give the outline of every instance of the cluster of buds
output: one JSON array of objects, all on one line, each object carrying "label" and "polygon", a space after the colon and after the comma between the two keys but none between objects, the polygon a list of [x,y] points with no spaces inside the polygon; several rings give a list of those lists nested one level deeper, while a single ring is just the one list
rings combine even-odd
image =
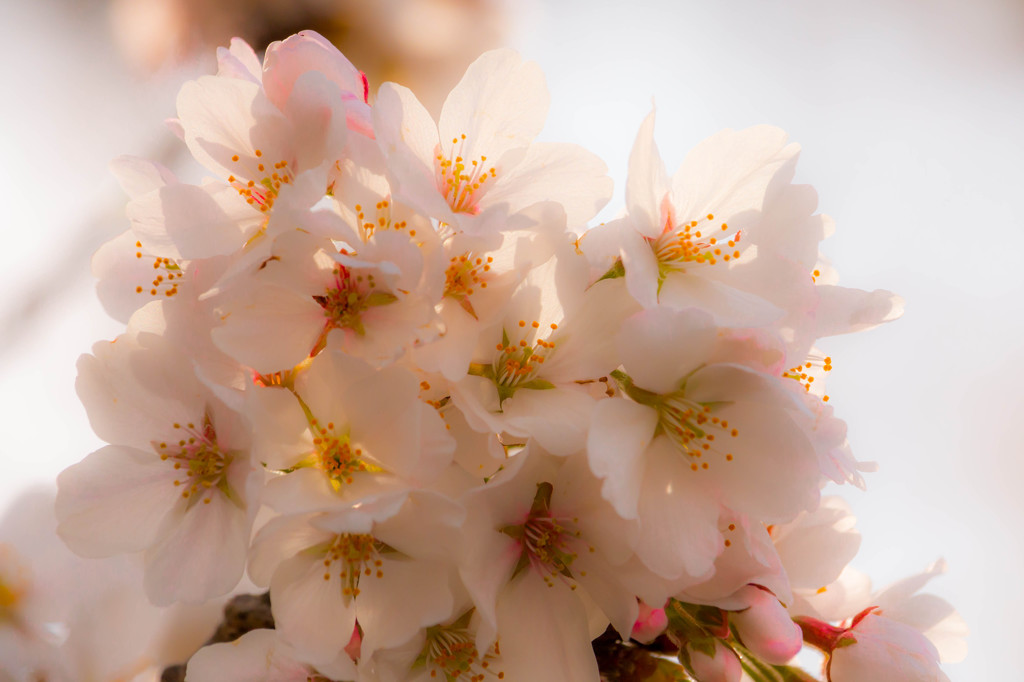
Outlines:
[{"label": "cluster of buds", "polygon": [[[271,45],[262,60],[241,40],[218,52],[219,71],[182,87],[172,128],[213,177],[193,186],[158,164],[122,157],[113,166],[128,195],[129,230],[100,249],[93,262],[104,304],[128,329],[80,360],[77,388],[96,433],[109,444],[59,475],[58,533],[76,553],[90,557],[142,553],[145,591],[153,604],[200,603],[255,585],[269,591],[275,627],[201,649],[188,664],[188,681],[285,680],[586,682],[623,678],[591,644],[608,632],[624,647],[651,652],[650,679],[741,680],[942,680],[935,634],[957,629],[956,613],[915,592],[922,579],[877,595],[847,565],[859,543],[848,508],[820,492],[829,483],[863,486],[862,471],[823,387],[833,361],[815,346],[822,337],[866,329],[899,316],[898,296],[841,287],[818,247],[832,229],[811,188],[791,183],[799,148],[772,126],[721,132],[693,149],[670,179],[654,142],[654,112],[643,122],[629,161],[624,214],[607,224],[589,225],[614,192],[603,161],[576,145],[535,141],[547,115],[548,95],[539,67],[507,49],[481,55],[449,95],[436,122],[410,90],[385,82],[371,101],[365,76],[321,36],[307,31]],[[812,675],[792,663],[806,643],[825,652],[825,665]]]}]

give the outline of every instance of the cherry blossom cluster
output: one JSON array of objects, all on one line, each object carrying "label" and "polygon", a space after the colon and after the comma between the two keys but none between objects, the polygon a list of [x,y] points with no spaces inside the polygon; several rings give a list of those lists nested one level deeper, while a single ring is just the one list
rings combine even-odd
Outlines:
[{"label": "cherry blossom cluster", "polygon": [[632,648],[662,642],[655,666],[682,681],[817,679],[791,662],[807,643],[824,653],[827,680],[945,680],[938,657],[960,655],[962,622],[945,601],[916,592],[942,565],[880,593],[848,565],[860,542],[848,507],[820,491],[829,483],[863,486],[862,471],[823,387],[833,361],[815,346],[822,337],[866,329],[899,316],[898,296],[840,287],[818,244],[833,230],[810,187],[791,184],[799,147],[768,125],[719,133],[694,149],[670,178],[654,143],[654,112],[643,122],[631,154],[622,216],[597,226],[590,223],[614,193],[604,162],[577,145],[535,141],[547,114],[548,94],[540,68],[509,50],[487,52],[472,64],[435,121],[410,90],[385,82],[372,99],[365,76],[321,36],[307,31],[270,45],[262,60],[240,39],[218,52],[219,72],[184,85],[171,126],[210,177],[191,185],[157,163],[123,157],[113,167],[129,197],[130,228],[94,256],[101,300],[128,329],[80,359],[77,389],[104,447],[60,474],[57,532],[76,553],[90,557],[142,553],[146,594],[154,604],[201,603],[241,589],[269,589],[276,627],[202,649],[189,662],[187,680],[596,681],[604,674],[591,643],[608,629]]}]

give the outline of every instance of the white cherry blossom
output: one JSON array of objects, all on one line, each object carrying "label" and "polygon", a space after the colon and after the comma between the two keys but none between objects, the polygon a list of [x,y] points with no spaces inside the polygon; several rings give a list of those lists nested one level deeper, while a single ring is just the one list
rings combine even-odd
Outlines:
[{"label": "white cherry blossom", "polygon": [[549,95],[537,64],[524,61],[511,49],[488,51],[469,66],[466,74],[447,97],[437,124],[411,91],[393,83],[381,85],[373,113],[375,134],[388,159],[389,172],[398,196],[457,230],[473,234],[485,234],[501,230],[508,217],[539,201],[558,201],[565,208],[569,230],[578,229],[609,200],[611,187],[604,162],[576,145],[534,142],[547,114]]},{"label": "white cherry blossom", "polygon": [[650,568],[669,580],[689,576],[693,585],[710,576],[715,559],[724,549],[724,539],[718,525],[723,508],[768,522],[786,521],[817,503],[820,474],[811,442],[791,414],[802,409],[778,378],[760,373],[716,355],[717,332],[709,317],[697,311],[676,312],[663,307],[640,312],[628,319],[617,337],[624,370],[613,374],[623,395],[597,404],[586,445],[592,470],[605,481],[601,492],[624,518],[640,519],[640,531],[633,539],[635,550]]},{"label": "white cherry blossom", "polygon": [[242,417],[227,407],[197,379],[189,359],[171,346],[163,336],[132,328],[114,342],[100,342],[80,360],[77,388],[97,435],[111,443],[64,471],[58,478],[58,532],[74,551],[90,558],[145,550],[146,591],[155,604],[168,604],[174,601],[203,601],[228,592],[241,578],[261,475],[249,465],[249,431]]}]

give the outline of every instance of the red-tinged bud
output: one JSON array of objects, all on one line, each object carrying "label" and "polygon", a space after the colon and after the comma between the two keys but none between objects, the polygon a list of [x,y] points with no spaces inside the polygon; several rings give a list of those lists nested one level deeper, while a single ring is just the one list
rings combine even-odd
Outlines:
[{"label": "red-tinged bud", "polygon": [[826,653],[830,653],[837,648],[855,643],[856,639],[847,629],[840,628],[810,617],[803,616],[793,619],[800,628],[805,642]]}]

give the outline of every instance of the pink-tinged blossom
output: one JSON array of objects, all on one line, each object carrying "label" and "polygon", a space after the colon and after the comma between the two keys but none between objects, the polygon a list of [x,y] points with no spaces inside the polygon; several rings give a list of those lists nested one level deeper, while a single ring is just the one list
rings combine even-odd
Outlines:
[{"label": "pink-tinged blossom", "polygon": [[452,232],[444,229],[440,266],[443,270],[442,292],[436,308],[442,331],[438,338],[415,349],[413,355],[417,364],[427,371],[437,371],[453,382],[464,378],[482,337],[505,313],[513,293],[534,268],[546,263],[565,243],[563,231],[565,216],[561,206],[552,202],[543,202],[526,209],[510,219],[497,239]]},{"label": "pink-tinged blossom", "polygon": [[179,94],[177,126],[192,155],[219,178],[197,186],[176,182],[170,176],[146,192],[137,192],[127,208],[135,234],[146,248],[163,257],[193,259],[237,252],[268,230],[268,220],[281,198],[308,209],[328,192],[342,159],[361,148],[358,140],[348,143],[350,126],[357,137],[371,135],[365,79],[332,45],[316,33],[306,32],[269,46],[262,74],[256,71],[255,55],[239,40],[221,56],[222,76],[205,76],[185,84]]},{"label": "pink-tinged blossom", "polygon": [[151,600],[158,605],[176,601],[199,602],[225,593],[236,585],[242,573],[261,475],[249,465],[249,429],[243,420],[197,379],[190,360],[161,336],[132,327],[114,342],[101,342],[79,360],[79,377],[76,386],[96,434],[110,443],[61,473],[58,479],[58,533],[76,553],[93,558],[143,550],[145,561],[145,588]]},{"label": "pink-tinged blossom", "polygon": [[375,134],[388,160],[389,171],[397,196],[457,230],[473,234],[486,234],[502,230],[508,217],[539,201],[557,201],[565,208],[569,230],[577,230],[607,202],[612,188],[603,161],[581,148],[570,144],[534,142],[547,114],[549,97],[540,68],[534,62],[524,62],[512,49],[489,51],[476,60],[446,99],[437,125],[410,90],[388,82],[380,88],[373,112]]},{"label": "pink-tinged blossom", "polygon": [[870,679],[887,679],[911,682],[950,682],[939,666],[939,655],[933,644],[915,628],[872,612],[867,612],[858,617],[839,637],[838,644],[832,651],[826,669],[829,682],[857,682]]},{"label": "pink-tinged blossom", "polygon": [[[915,682],[949,682],[940,667],[940,662],[957,662],[966,655],[967,628],[963,619],[949,603],[935,595],[918,593],[926,583],[946,570],[945,562],[940,560],[921,573],[902,580],[880,591],[869,595],[867,577],[858,580],[847,570],[822,594],[837,593],[826,605],[845,612],[845,618],[837,627],[812,616],[799,616],[795,619],[803,630],[804,640],[828,654],[825,667],[829,682],[853,682],[865,679],[897,679]],[[811,604],[821,608],[820,600],[810,599]],[[830,620],[839,620],[833,616],[824,615]],[[846,597],[838,604],[836,597]]]},{"label": "pink-tinged blossom", "polygon": [[790,358],[799,363],[817,337],[866,329],[900,316],[903,301],[887,291],[868,292],[839,287],[817,252],[819,243],[832,232],[829,218],[815,213],[818,198],[811,187],[791,184],[799,148],[780,130],[764,125],[740,131],[724,130],[693,148],[670,180],[653,139],[654,112],[643,122],[631,155],[626,192],[627,217],[592,230],[582,240],[583,251],[607,269],[618,256],[631,292],[646,308],[659,304],[676,308],[699,307],[713,316],[718,324],[743,327],[772,325],[786,336]]}]

